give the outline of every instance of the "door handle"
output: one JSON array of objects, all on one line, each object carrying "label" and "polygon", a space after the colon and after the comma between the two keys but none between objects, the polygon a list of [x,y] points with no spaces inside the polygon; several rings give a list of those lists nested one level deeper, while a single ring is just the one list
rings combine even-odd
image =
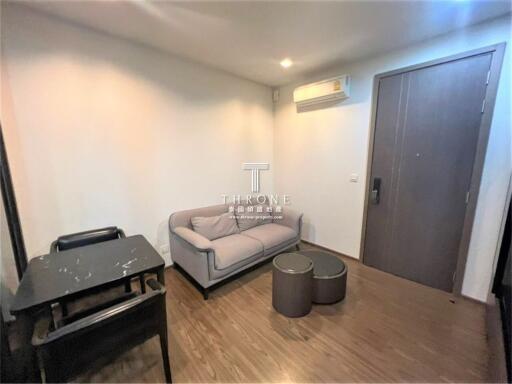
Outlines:
[{"label": "door handle", "polygon": [[380,198],[381,178],[375,177],[373,180],[373,185],[371,193],[371,200],[373,204],[379,204]]}]

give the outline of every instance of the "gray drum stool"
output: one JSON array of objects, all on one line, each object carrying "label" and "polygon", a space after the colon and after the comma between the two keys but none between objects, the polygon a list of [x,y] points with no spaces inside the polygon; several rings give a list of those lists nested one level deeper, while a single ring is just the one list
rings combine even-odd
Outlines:
[{"label": "gray drum stool", "polygon": [[312,261],[314,266],[313,275],[313,285],[312,302],[319,304],[331,304],[345,299],[346,290],[347,268],[345,264],[342,260],[335,256],[326,252],[311,250],[309,251],[300,251],[298,253],[307,257]]},{"label": "gray drum stool", "polygon": [[311,311],[312,305],[313,262],[308,257],[295,253],[285,253],[274,257],[273,264],[272,297],[272,304],[276,311],[288,317],[299,317],[307,315]]}]

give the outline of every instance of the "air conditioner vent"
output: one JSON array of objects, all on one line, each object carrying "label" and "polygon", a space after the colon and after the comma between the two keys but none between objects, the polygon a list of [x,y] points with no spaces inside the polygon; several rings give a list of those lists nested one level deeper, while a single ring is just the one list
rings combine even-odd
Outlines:
[{"label": "air conditioner vent", "polygon": [[350,76],[346,75],[342,75],[296,88],[293,93],[294,101],[298,106],[305,106],[327,102],[331,102],[348,98],[350,95]]}]

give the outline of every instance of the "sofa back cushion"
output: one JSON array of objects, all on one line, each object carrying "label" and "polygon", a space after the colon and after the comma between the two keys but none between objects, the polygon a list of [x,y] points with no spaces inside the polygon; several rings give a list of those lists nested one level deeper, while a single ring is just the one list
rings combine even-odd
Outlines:
[{"label": "sofa back cushion", "polygon": [[200,216],[191,218],[192,226],[194,231],[202,235],[210,240],[214,240],[220,238],[239,233],[239,229],[235,218],[232,213],[224,213],[218,216],[202,217]]},{"label": "sofa back cushion", "polygon": [[205,217],[218,216],[224,213],[228,212],[228,205],[216,205],[214,206],[204,207],[181,211],[176,212],[171,215],[169,219],[169,228],[172,232],[175,228],[180,227],[184,227],[194,230],[191,221],[192,217]]},{"label": "sofa back cushion", "polygon": [[[271,223],[273,218],[272,213],[267,211],[268,205],[264,204],[258,205],[240,205],[235,208],[236,219],[239,227],[240,231],[244,231],[259,225]],[[238,208],[243,207],[243,212]]]}]

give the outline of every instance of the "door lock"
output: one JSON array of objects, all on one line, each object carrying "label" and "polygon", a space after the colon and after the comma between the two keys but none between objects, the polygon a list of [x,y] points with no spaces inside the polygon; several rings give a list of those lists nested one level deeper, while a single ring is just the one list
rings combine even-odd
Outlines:
[{"label": "door lock", "polygon": [[381,178],[375,177],[373,180],[373,185],[371,193],[371,200],[373,204],[379,204],[380,200],[380,194],[381,182]]}]

